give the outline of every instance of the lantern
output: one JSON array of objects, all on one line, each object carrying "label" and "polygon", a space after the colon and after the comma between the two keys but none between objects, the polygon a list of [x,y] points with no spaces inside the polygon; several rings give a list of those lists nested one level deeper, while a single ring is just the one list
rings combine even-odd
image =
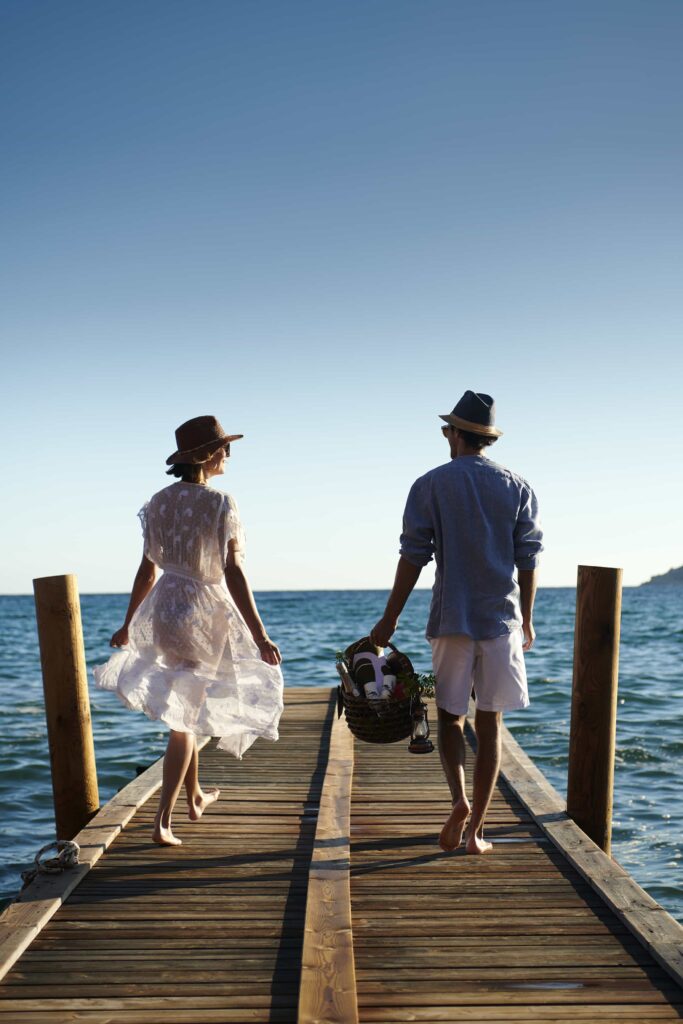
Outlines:
[{"label": "lantern", "polygon": [[408,749],[412,754],[423,754],[432,752],[434,749],[433,743],[429,738],[430,732],[428,720],[427,707],[419,698],[414,704],[412,711],[412,719],[411,738]]}]

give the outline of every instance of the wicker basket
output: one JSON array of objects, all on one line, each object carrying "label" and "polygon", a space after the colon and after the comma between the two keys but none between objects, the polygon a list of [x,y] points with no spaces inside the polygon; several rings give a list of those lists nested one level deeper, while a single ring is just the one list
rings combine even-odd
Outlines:
[{"label": "wicker basket", "polygon": [[[369,702],[365,697],[356,697],[348,693],[340,684],[338,692],[339,715],[343,709],[349,729],[356,738],[363,741],[377,744],[398,742],[410,736],[412,728],[412,711],[413,699],[409,697],[399,700]],[[394,674],[414,674],[414,669],[408,657],[399,651],[390,643],[391,654],[387,658],[388,664],[392,667]],[[342,653],[347,666],[352,664],[354,654],[368,642],[369,638],[365,637],[350,646]]]}]

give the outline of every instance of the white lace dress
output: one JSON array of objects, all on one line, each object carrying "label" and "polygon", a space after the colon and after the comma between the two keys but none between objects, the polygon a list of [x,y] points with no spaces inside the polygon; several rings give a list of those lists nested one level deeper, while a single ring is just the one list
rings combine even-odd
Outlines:
[{"label": "white lace dress", "polygon": [[244,539],[234,499],[208,486],[178,482],[155,494],[139,514],[143,525],[145,555],[164,571],[136,611],[129,627],[129,645],[93,671],[98,687],[114,691],[130,709],[143,711],[150,718],[163,721],[173,730],[220,738],[218,746],[239,758],[260,737],[277,741],[279,720],[283,707],[283,678],[279,667],[264,663],[243,619],[229,596],[223,574],[230,539],[242,550]]}]

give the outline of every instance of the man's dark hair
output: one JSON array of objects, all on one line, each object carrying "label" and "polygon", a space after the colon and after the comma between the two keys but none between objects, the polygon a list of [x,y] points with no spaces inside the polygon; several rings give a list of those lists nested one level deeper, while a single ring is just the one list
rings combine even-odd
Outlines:
[{"label": "man's dark hair", "polygon": [[458,427],[457,429],[458,433],[469,447],[473,448],[479,451],[493,444],[498,439],[495,437],[490,437],[463,430]]},{"label": "man's dark hair", "polygon": [[187,483],[200,483],[202,479],[202,468],[201,464],[192,464],[176,463],[169,468],[166,473],[179,479]]}]

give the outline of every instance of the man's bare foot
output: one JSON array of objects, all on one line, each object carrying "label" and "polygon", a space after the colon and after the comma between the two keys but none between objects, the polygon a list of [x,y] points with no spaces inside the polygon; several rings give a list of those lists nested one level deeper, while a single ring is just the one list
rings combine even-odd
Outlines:
[{"label": "man's bare foot", "polygon": [[467,854],[480,855],[493,852],[493,844],[483,839],[483,832],[479,834],[472,833],[467,836],[466,849]]},{"label": "man's bare foot", "polygon": [[439,837],[439,846],[445,852],[451,852],[455,850],[460,846],[467,819],[470,812],[470,805],[466,799],[462,798],[453,805],[451,812],[443,827]]},{"label": "man's bare foot", "polygon": [[220,790],[216,788],[201,793],[199,797],[188,801],[188,816],[191,821],[196,821],[200,819],[206,807],[217,800],[220,795]]},{"label": "man's bare foot", "polygon": [[155,843],[162,846],[178,846],[182,845],[182,840],[174,836],[170,827],[162,827],[160,823],[155,822],[152,838]]}]

